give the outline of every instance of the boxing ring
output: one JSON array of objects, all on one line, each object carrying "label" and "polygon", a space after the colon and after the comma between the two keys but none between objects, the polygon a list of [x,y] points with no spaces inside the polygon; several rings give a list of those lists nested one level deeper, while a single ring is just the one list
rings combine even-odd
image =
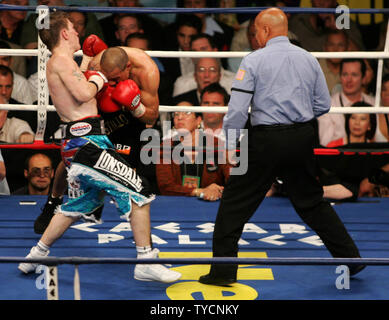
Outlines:
[{"label": "boxing ring", "polygon": [[[45,264],[35,274],[23,275],[16,268],[18,262],[24,261],[28,250],[41,238],[33,232],[33,223],[47,197],[33,196],[0,196],[0,211],[0,300],[74,300],[313,300],[386,300],[389,296],[389,280],[387,276],[389,261],[389,198],[361,198],[355,203],[334,203],[337,212],[361,252],[362,259],[336,259],[332,258],[317,235],[301,221],[287,198],[267,198],[245,227],[240,243],[239,258],[212,258],[212,235],[218,202],[206,202],[195,198],[158,196],[151,207],[152,241],[160,251],[160,259],[156,261],[136,259],[136,252],[129,223],[120,220],[113,203],[106,198],[102,224],[85,223],[81,222],[74,225],[51,247],[50,257],[31,261]],[[35,143],[31,145],[1,145],[0,148],[56,148],[57,146],[43,142],[47,113],[55,110],[48,102],[47,82],[45,77],[46,63],[49,53],[39,40],[38,50],[12,50],[0,49],[0,54],[31,56],[38,56],[38,105],[0,105],[0,109],[15,110],[36,110],[38,114],[38,126]],[[133,279],[133,268],[136,263],[160,263],[170,264],[184,276],[173,284],[137,281]],[[383,59],[389,59],[388,35],[384,52],[371,52],[311,53],[318,58],[336,57],[341,58],[352,57],[378,59],[376,105],[372,107],[358,107],[358,113],[389,113],[379,102],[382,75]],[[210,263],[239,263],[238,282],[228,287],[208,286],[196,282],[200,276],[207,273]],[[225,13],[256,13],[263,8],[203,9],[122,8],[118,9],[97,7],[79,8],[72,7],[71,11],[146,13],[182,12]],[[242,57],[249,52],[176,52],[146,51],[152,57]],[[367,268],[351,280],[345,274],[344,264],[366,264]],[[226,112],[227,107],[200,107],[185,107],[185,111],[206,112]],[[334,13],[334,9],[318,9],[284,8],[286,12],[294,13],[329,12]],[[350,9],[350,13],[389,13],[387,9]],[[0,10],[20,9],[34,11],[36,7],[25,7],[0,5]],[[330,113],[354,113],[356,108],[332,108]],[[160,112],[182,111],[182,107],[171,106],[160,106]],[[338,154],[338,150],[325,149],[316,153]],[[47,10],[40,8],[39,13],[41,19],[47,14]],[[71,10],[59,6],[58,10]]]},{"label": "boxing ring", "polygon": [[[288,300],[388,300],[389,279],[387,273],[389,258],[389,221],[388,214],[389,198],[363,198],[355,203],[342,203],[334,206],[359,249],[367,268],[348,283],[342,281],[342,267],[344,263],[352,264],[354,259],[332,259],[320,240],[298,217],[287,198],[266,198],[260,208],[245,227],[240,243],[238,282],[230,287],[223,287],[204,285],[197,282],[200,275],[207,273],[210,261],[218,261],[211,258],[212,232],[218,205],[193,198],[159,196],[151,207],[152,242],[161,250],[159,262],[172,264],[173,268],[183,274],[182,279],[170,284],[133,280],[134,263],[143,261],[136,258],[136,252],[129,223],[119,219],[114,205],[107,199],[105,205],[102,224],[76,222],[52,248],[48,264],[58,264],[57,297],[62,300],[74,300],[75,270],[73,264],[78,265],[79,298],[89,300]],[[0,299],[33,300],[47,299],[47,292],[44,287],[43,272],[26,275],[19,273],[14,262],[23,259],[27,249],[34,245],[40,237],[33,232],[33,220],[47,198],[42,196],[2,196],[0,200],[2,208],[0,222],[1,233],[0,252],[2,262],[7,258],[10,263],[0,263]]]}]

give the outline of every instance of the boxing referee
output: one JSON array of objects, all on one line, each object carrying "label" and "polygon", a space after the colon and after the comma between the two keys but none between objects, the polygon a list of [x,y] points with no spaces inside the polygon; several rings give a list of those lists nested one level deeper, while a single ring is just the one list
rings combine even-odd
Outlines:
[{"label": "boxing referee", "polygon": [[[280,9],[270,8],[258,14],[255,21],[256,37],[261,49],[251,53],[244,58],[232,86],[232,93],[227,114],[224,119],[223,127],[225,131],[243,129],[248,119],[248,109],[251,104],[251,127],[248,132],[248,168],[244,175],[232,175],[225,187],[216,219],[213,237],[213,257],[237,257],[239,240],[244,226],[261,203],[275,178],[279,177],[283,180],[289,197],[296,211],[304,222],[317,233],[333,257],[352,258],[359,258],[360,254],[355,244],[330,204],[324,200],[322,188],[316,178],[314,152],[315,131],[312,122],[316,118],[330,110],[330,98],[325,79],[318,62],[310,53],[290,43],[287,37],[288,27],[287,17]],[[202,284],[227,285],[236,282],[236,278],[238,265],[213,264],[209,274],[201,276],[199,280]],[[354,275],[363,269],[363,265],[349,266],[350,275]]]}]

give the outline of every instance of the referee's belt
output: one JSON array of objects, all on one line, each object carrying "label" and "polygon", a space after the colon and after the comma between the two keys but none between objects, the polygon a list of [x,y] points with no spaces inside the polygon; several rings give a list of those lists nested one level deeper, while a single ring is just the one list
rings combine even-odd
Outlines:
[{"label": "referee's belt", "polygon": [[105,133],[104,120],[99,116],[95,116],[91,117],[87,117],[75,121],[69,122],[64,122],[60,124],[61,133],[62,139],[71,139],[80,137],[88,135],[104,135]]},{"label": "referee's belt", "polygon": [[265,131],[289,129],[303,127],[307,125],[313,125],[315,120],[313,119],[311,120],[306,122],[302,122],[287,124],[282,124],[264,125],[260,125],[252,126],[252,129],[256,131],[258,130],[259,131],[263,130]]}]

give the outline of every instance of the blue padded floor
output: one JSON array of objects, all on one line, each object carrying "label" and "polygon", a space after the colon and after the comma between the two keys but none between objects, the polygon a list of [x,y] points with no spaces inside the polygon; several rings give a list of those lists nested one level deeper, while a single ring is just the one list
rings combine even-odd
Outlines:
[{"label": "blue padded floor", "polygon": [[[197,265],[173,265],[175,269],[183,272],[183,278],[171,285],[152,282],[141,282],[133,279],[133,265],[100,265],[79,265],[81,292],[81,299],[96,300],[295,300],[385,300],[389,298],[389,266],[369,266],[348,283],[338,278],[343,274],[336,271],[337,266],[239,266],[238,283],[230,287],[222,287],[202,285],[196,281],[200,275],[207,273],[209,266]],[[240,244],[240,257],[331,257],[314,232],[304,225],[286,198],[267,198],[246,226]],[[218,204],[185,197],[159,197],[152,204],[151,212],[153,243],[161,250],[161,257],[211,257],[212,233]],[[103,214],[104,223],[99,225],[80,222],[76,224],[52,247],[50,256],[64,257],[69,256],[94,257],[136,257],[135,249],[129,224],[119,218],[114,205],[107,197]],[[334,206],[365,258],[389,258],[389,199],[366,198],[356,203],[345,203]],[[0,198],[0,256],[24,257],[40,237],[33,232],[33,222],[47,198],[45,197],[10,196]],[[46,300],[46,290],[41,288],[42,274],[22,275],[14,263],[2,263],[0,267],[0,300]],[[62,265],[58,267],[59,286],[59,300],[70,300],[74,298],[73,289],[74,265]],[[37,202],[29,205],[19,203],[28,200]]]}]

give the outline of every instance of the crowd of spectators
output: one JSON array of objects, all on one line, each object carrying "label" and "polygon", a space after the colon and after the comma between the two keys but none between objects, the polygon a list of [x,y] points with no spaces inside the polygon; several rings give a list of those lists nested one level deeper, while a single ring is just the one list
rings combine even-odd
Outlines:
[{"label": "crowd of spectators", "polygon": [[[88,35],[95,34],[105,41],[108,46],[127,46],[147,50],[186,51],[253,51],[259,49],[255,36],[254,18],[257,14],[178,14],[171,24],[146,14],[113,13],[99,18],[95,13],[70,12],[70,17],[79,35],[81,44]],[[242,58],[153,58],[160,72],[159,105],[202,106],[227,106],[232,84]],[[289,41],[309,51],[341,52],[346,51],[383,50],[387,20],[386,16],[378,24],[372,21],[370,29],[359,23],[358,19],[351,20],[349,29],[337,29],[335,14],[288,14],[289,24]],[[225,182],[228,177],[228,165],[218,164],[199,166],[195,162],[197,155],[195,148],[186,154],[184,164],[157,164],[152,170],[158,194],[196,196],[210,201],[219,199]],[[319,60],[332,100],[332,107],[364,106],[375,105],[375,92],[377,68],[377,60],[328,58]],[[387,143],[389,139],[389,123],[387,114],[360,114],[347,115],[330,113],[317,118],[318,147],[340,148],[357,143],[360,147],[375,146],[379,143]],[[0,57],[0,104],[36,104],[38,83],[37,58],[5,55]],[[199,137],[194,133],[199,130],[205,135],[211,135],[216,145],[222,143],[224,136],[222,131],[223,113],[176,112],[172,114],[162,113],[154,126],[160,133],[160,143],[178,144],[174,137],[184,129],[194,138],[190,140],[192,147],[197,146]],[[384,194],[373,193],[376,187],[368,181],[367,175],[370,168],[359,168],[351,161],[347,161],[345,168],[319,161],[319,178],[322,182],[325,196],[341,200],[352,199],[365,195],[379,196]],[[0,12],[0,49],[20,48],[37,49],[36,13],[4,10]],[[0,194],[34,192],[34,178],[40,178],[40,183],[50,182],[53,175],[53,166],[50,159],[40,153],[28,157],[24,171],[28,184],[17,191],[11,179],[3,173],[12,161],[5,162],[0,152]],[[0,110],[0,139],[2,143],[29,143],[34,141],[37,120],[35,112]],[[247,0],[177,0],[176,6],[186,8],[272,6],[300,6],[300,0],[269,1]],[[388,64],[385,60],[380,105],[389,107],[389,87]],[[107,6],[118,7],[142,7],[142,0],[107,0]],[[74,5],[70,0],[37,0],[37,4],[53,6]],[[312,7],[336,8],[336,0],[311,0]],[[276,181],[268,195],[282,195],[282,184]],[[59,122],[58,117],[50,121],[51,128],[50,135],[45,135],[45,139],[51,139]],[[29,5],[29,0],[3,0],[2,4]],[[389,171],[389,165],[380,161],[375,166]],[[183,135],[178,143],[185,144]],[[367,32],[374,27],[377,32]],[[170,121],[171,126],[166,126],[166,121]]]}]

